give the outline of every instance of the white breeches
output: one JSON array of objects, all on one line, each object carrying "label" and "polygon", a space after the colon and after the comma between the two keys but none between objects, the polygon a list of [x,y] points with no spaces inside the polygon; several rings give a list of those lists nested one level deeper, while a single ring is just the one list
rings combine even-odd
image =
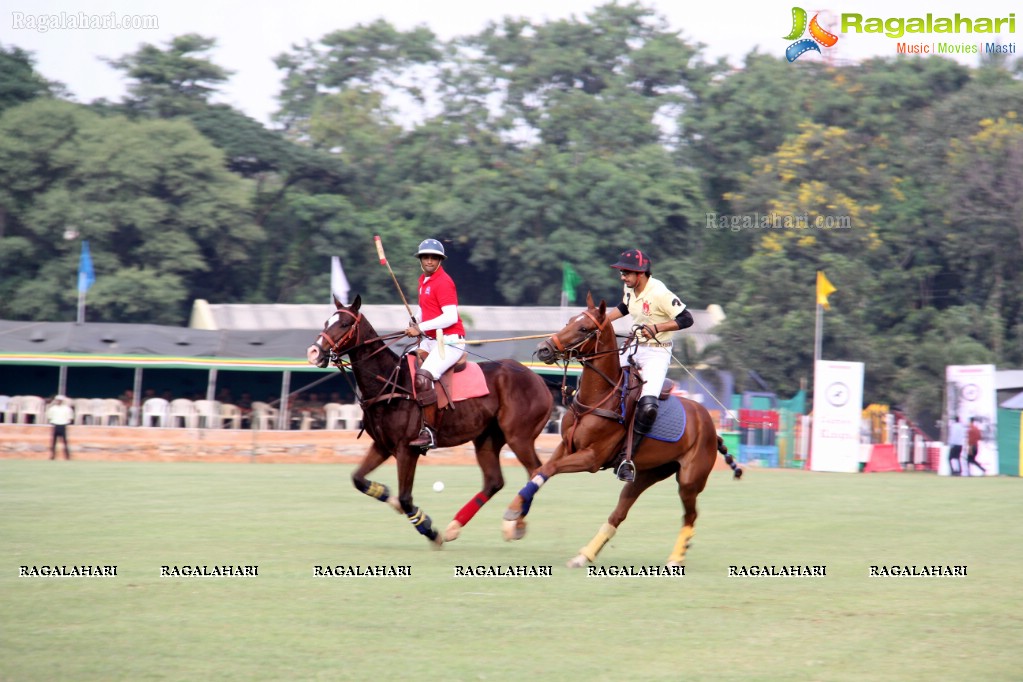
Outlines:
[{"label": "white breeches", "polygon": [[435,340],[424,336],[421,341],[420,349],[428,351],[428,355],[421,365],[421,369],[430,373],[434,380],[439,379],[442,374],[460,360],[465,353],[465,341],[457,336],[446,336],[443,350],[443,357],[440,348],[440,344]]},{"label": "white breeches", "polygon": [[[640,368],[644,382],[641,392],[641,396],[659,396],[662,387],[667,374],[672,357],[671,352],[671,346],[661,347],[640,345],[635,352],[634,359]],[[620,364],[624,367],[629,366],[628,358],[629,354],[620,354]]]}]

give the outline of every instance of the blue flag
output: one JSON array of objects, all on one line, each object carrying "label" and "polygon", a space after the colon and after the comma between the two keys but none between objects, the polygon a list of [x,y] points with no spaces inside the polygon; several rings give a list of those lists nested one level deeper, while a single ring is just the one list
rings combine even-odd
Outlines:
[{"label": "blue flag", "polygon": [[95,278],[91,256],[89,248],[89,244],[87,240],[83,240],[78,273],[78,289],[79,293],[83,293],[87,292],[94,282]]}]

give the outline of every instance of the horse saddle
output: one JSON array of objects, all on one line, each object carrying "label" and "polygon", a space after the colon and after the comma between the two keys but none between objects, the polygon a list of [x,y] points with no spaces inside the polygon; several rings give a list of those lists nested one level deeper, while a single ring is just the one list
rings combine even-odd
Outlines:
[{"label": "horse saddle", "polygon": [[669,393],[668,397],[659,399],[657,417],[653,427],[647,437],[658,440],[670,442],[678,442],[684,433],[686,425],[686,411],[681,399]]},{"label": "horse saddle", "polygon": [[[675,385],[670,379],[665,379],[658,397],[658,409],[656,421],[647,437],[658,440],[669,442],[678,442],[684,433],[686,425],[686,414],[684,405],[679,397],[672,395]],[[638,397],[630,395],[630,402],[634,402]]]},{"label": "horse saddle", "polygon": [[[443,409],[450,404],[473,398],[489,395],[489,388],[482,370],[478,363],[468,361],[464,354],[452,368],[448,369],[436,383],[439,389],[437,393],[438,400],[437,405],[438,409]],[[415,355],[409,354],[409,370],[414,385],[416,371],[428,354],[422,351],[416,351]]]}]

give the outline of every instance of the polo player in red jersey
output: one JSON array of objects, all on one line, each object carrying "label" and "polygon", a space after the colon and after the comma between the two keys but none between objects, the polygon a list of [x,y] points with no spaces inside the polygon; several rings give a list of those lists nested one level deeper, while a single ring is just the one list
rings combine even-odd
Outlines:
[{"label": "polo player in red jersey", "polygon": [[418,402],[423,408],[423,426],[418,437],[410,442],[411,446],[426,450],[436,447],[436,411],[437,396],[434,384],[446,371],[457,363],[465,354],[464,327],[458,313],[458,298],[455,283],[441,266],[446,257],[443,245],[437,239],[426,239],[420,244],[416,255],[420,261],[422,272],[419,279],[419,291],[420,323],[409,325],[405,334],[410,337],[421,337],[420,349],[429,352],[415,376],[415,389]]}]

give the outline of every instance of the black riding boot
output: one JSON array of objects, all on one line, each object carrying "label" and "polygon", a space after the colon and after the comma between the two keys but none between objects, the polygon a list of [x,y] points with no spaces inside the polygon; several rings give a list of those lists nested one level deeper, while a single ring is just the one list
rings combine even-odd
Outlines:
[{"label": "black riding boot", "polygon": [[433,378],[428,372],[420,369],[416,371],[415,381],[416,397],[419,404],[423,409],[423,425],[418,436],[409,443],[410,447],[426,450],[436,448],[436,437],[429,424],[428,412],[431,417],[436,411],[437,396]]},{"label": "black riding boot", "polygon": [[634,482],[636,469],[632,460],[636,455],[640,445],[646,436],[651,431],[656,419],[658,408],[657,398],[653,396],[644,396],[639,399],[634,418],[633,435],[631,457],[627,457],[619,466],[616,471],[617,478],[624,482]]}]

